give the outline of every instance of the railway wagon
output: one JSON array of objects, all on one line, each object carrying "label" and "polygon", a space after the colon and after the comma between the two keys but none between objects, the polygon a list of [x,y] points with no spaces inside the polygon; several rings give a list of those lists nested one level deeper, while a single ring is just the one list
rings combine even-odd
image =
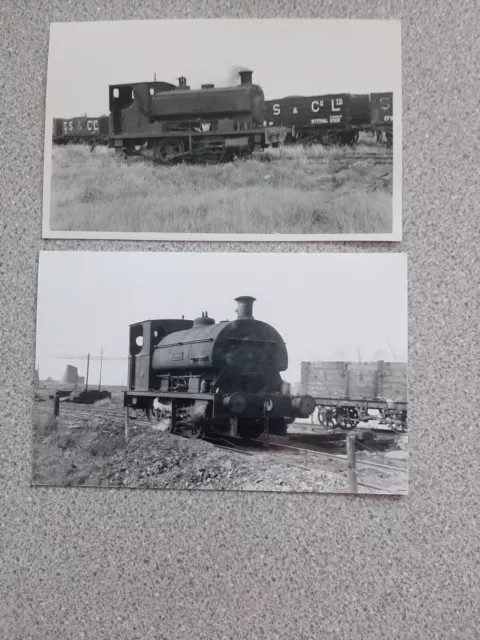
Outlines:
[{"label": "railway wagon", "polygon": [[387,145],[390,146],[393,144],[393,93],[374,93],[370,95],[370,102],[371,124],[372,130],[377,133],[377,139],[381,139],[385,133]]},{"label": "railway wagon", "polygon": [[370,127],[370,104],[368,95],[338,94],[331,94],[320,96],[293,96],[275,100],[266,100],[266,107],[265,126],[270,127],[289,127],[291,131],[290,141],[301,142],[319,142],[323,144],[353,144],[358,140],[359,132]]},{"label": "railway wagon", "polygon": [[211,164],[238,155],[246,155],[265,147],[264,114],[264,95],[262,89],[252,81],[252,71],[240,71],[240,85],[220,88],[208,83],[198,89],[190,89],[185,78],[179,78],[179,85],[151,82],[131,84],[111,85],[109,91],[111,138],[110,144],[118,154],[138,154],[148,156],[159,163],[168,164],[188,160],[200,160]]},{"label": "railway wagon", "polygon": [[407,364],[381,361],[373,362],[302,362],[301,367],[301,393],[307,393],[315,398],[320,422],[337,425],[346,429],[354,428],[359,421],[371,419],[369,410],[374,409],[379,410],[381,418],[400,431],[406,429],[407,411]]},{"label": "railway wagon", "polygon": [[288,368],[288,356],[286,346],[281,336],[271,325],[255,319],[252,314],[254,298],[247,296],[237,297],[237,319],[215,322],[206,312],[194,320],[178,319],[150,320],[130,325],[128,387],[123,398],[128,420],[130,410],[142,409],[151,420],[155,420],[161,430],[185,434],[190,437],[201,437],[207,433],[216,433],[245,438],[255,438],[265,432],[285,436],[287,425],[297,417],[309,417],[315,408],[315,401],[309,396],[293,397],[283,391],[281,373]]},{"label": "railway wagon", "polygon": [[56,117],[53,121],[53,140],[54,144],[84,143],[92,145],[99,144],[107,144],[109,135],[109,116],[106,115],[98,117],[92,117],[84,116],[65,119]]}]

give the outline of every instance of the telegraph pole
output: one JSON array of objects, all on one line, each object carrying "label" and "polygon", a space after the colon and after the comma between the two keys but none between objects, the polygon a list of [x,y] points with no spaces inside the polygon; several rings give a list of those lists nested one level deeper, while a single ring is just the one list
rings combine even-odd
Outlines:
[{"label": "telegraph pole", "polygon": [[101,388],[101,381],[102,373],[103,355],[103,347],[101,347],[100,362],[100,368],[99,381],[99,385],[98,389],[100,392]]},{"label": "telegraph pole", "polygon": [[88,391],[88,383],[89,371],[90,353],[88,353],[87,360],[87,366],[86,379],[86,383],[85,390]]}]

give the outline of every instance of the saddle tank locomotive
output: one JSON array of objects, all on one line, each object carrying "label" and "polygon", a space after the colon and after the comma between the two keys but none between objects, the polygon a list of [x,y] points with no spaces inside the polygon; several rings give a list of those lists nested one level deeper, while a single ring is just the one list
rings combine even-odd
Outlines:
[{"label": "saddle tank locomotive", "polygon": [[153,160],[163,164],[195,159],[210,163],[219,162],[235,155],[246,155],[265,147],[265,133],[263,127],[265,103],[263,89],[252,82],[252,71],[240,71],[241,82],[238,86],[220,87],[205,84],[199,89],[190,89],[184,77],[179,78],[179,86],[164,82],[150,82],[110,86],[110,143],[118,154],[150,156]]},{"label": "saddle tank locomotive", "polygon": [[265,432],[284,436],[288,425],[296,418],[308,418],[315,410],[315,402],[311,396],[292,397],[287,393],[280,373],[288,368],[288,356],[285,343],[280,335],[271,325],[255,319],[252,314],[254,298],[243,296],[237,298],[237,318],[233,321],[216,322],[205,313],[193,321],[182,319],[150,320],[130,326],[130,346],[128,388],[124,396],[124,404],[128,417],[131,409],[141,409],[162,430],[186,434],[190,437],[201,437],[209,432],[245,438],[256,438]]}]

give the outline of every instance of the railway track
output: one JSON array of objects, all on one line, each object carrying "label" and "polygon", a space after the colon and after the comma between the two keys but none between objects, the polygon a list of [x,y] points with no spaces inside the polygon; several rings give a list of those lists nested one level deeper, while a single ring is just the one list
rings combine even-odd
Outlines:
[{"label": "railway track", "polygon": [[[323,155],[313,154],[298,155],[285,153],[277,154],[253,153],[241,160],[246,163],[250,160],[256,160],[262,163],[270,163],[275,164],[281,161],[292,162],[299,159],[304,159],[314,164],[324,165],[331,163],[350,166],[361,165],[393,165],[393,153],[349,154],[342,155],[328,154]],[[140,161],[152,163],[161,166],[175,166],[175,162],[168,164],[158,163],[155,159],[147,155],[140,154],[136,155],[129,155],[126,160],[129,164]],[[200,164],[204,164],[204,159],[200,158],[189,158],[189,162],[196,161]],[[214,162],[209,162],[206,164],[221,164],[221,159]]]},{"label": "railway track", "polygon": [[[294,451],[298,453],[307,452],[340,459],[346,458],[341,454],[335,454],[327,447],[305,443],[299,443],[295,445],[289,444],[275,440],[261,440],[257,439],[249,440],[244,440],[238,437],[213,434],[204,437],[205,440],[222,448],[228,448],[245,452],[266,450],[268,448],[280,451]],[[72,407],[69,403],[62,403],[61,413],[67,416],[86,420],[90,418],[108,418],[118,420],[124,420],[124,415],[123,408],[113,409],[111,407],[105,410],[99,409],[92,411],[88,409],[81,409],[76,406]],[[140,418],[130,418],[136,425],[150,427],[155,424],[143,416]],[[367,464],[370,466],[380,466],[375,463],[359,462],[362,464]],[[396,469],[387,465],[386,468],[401,471],[403,469]]]},{"label": "railway track", "polygon": [[[313,448],[305,446],[294,446],[276,442],[264,442],[256,440],[250,441],[244,445],[240,445],[236,440],[229,437],[221,438],[225,444],[220,445],[212,439],[208,441],[220,448],[251,456],[260,453],[273,453],[275,450],[294,455],[323,456],[332,462],[339,462],[343,467],[347,460],[347,456],[340,454],[334,454],[330,452],[319,451],[318,448]],[[395,476],[405,477],[409,473],[408,468],[405,468],[363,460],[357,458],[356,464],[365,470],[374,470],[381,469],[383,473],[389,473]],[[406,490],[400,490],[397,492],[392,492],[382,487],[364,483],[359,481],[358,485],[362,487],[381,494],[390,493],[399,494],[406,493]],[[309,471],[312,468],[293,461],[289,458],[281,460],[283,464]]]},{"label": "railway track", "polygon": [[[123,407],[114,408],[110,407],[106,407],[105,409],[96,407],[92,410],[83,407],[91,406],[94,407],[96,405],[77,405],[65,402],[61,404],[60,416],[63,414],[81,419],[96,418],[107,418],[124,421],[124,411]],[[138,425],[151,427],[155,423],[148,420],[148,418],[141,413],[137,418],[130,417],[133,423]],[[322,434],[323,430],[318,427],[314,428],[312,433],[306,430],[301,429],[301,433],[293,435],[304,435],[306,436]],[[402,435],[404,432],[397,433],[391,430],[374,428],[371,431],[381,434],[389,434]],[[314,450],[319,445],[312,445],[308,444],[309,450]],[[281,444],[270,441],[270,445],[275,444],[279,446]],[[324,448],[326,454],[329,448]],[[260,445],[262,441],[257,441]],[[298,426],[303,427],[303,425]]]},{"label": "railway track", "polygon": [[[244,440],[238,437],[213,435],[207,435],[202,439],[217,448],[232,451],[245,456],[253,456],[264,453],[268,454],[283,453],[293,456],[318,456],[326,458],[333,462],[337,461],[345,466],[347,458],[344,454],[334,453],[330,450],[321,446],[301,443],[294,444],[288,444],[288,435],[285,443],[278,440],[279,436],[275,436],[275,440],[268,438],[264,440]],[[103,409],[97,408],[93,410],[70,405],[66,403],[62,403],[60,415],[81,420],[87,420],[92,418],[111,419],[118,421],[123,421],[124,417],[123,407],[114,408],[110,407]],[[357,458],[356,464],[363,468],[377,469],[394,474],[408,474],[408,468],[404,468]],[[154,428],[153,423],[144,417],[133,420],[134,424],[141,427]],[[287,465],[307,470],[312,468],[288,458],[282,461]],[[382,488],[371,485],[362,485],[372,490],[383,493],[389,493]]]},{"label": "railway track", "polygon": [[[253,451],[259,451],[274,450],[290,452],[297,454],[301,454],[308,453],[327,457],[332,459],[347,460],[346,456],[342,454],[337,454],[327,451],[321,451],[320,447],[316,447],[304,445],[297,446],[284,443],[274,442],[268,442],[257,440],[252,440],[242,445],[242,440],[226,436],[218,438],[231,446],[222,445],[222,448],[245,451],[248,452],[250,448]],[[365,466],[381,468],[387,470],[408,473],[408,469],[367,461],[357,460],[357,464],[361,464]],[[209,442],[215,443],[214,437],[208,439]]]},{"label": "railway track", "polygon": [[270,162],[275,163],[279,161],[293,161],[299,158],[304,158],[317,164],[327,164],[332,162],[352,166],[360,164],[389,165],[393,165],[393,154],[364,154],[339,156],[333,155],[313,155],[298,156],[285,154],[274,156],[258,156],[257,159],[263,162]]}]

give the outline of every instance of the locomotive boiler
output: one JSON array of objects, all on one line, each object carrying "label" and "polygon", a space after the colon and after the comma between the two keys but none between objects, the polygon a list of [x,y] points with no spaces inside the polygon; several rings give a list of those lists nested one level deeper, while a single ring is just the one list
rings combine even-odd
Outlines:
[{"label": "locomotive boiler", "polygon": [[286,346],[281,336],[271,325],[255,319],[252,313],[254,298],[247,296],[235,298],[238,305],[236,320],[216,322],[206,312],[194,320],[177,319],[150,320],[130,326],[130,344],[128,388],[123,398],[128,417],[130,409],[140,409],[163,430],[186,433],[190,437],[200,437],[208,433],[217,433],[254,439],[265,432],[284,436],[288,424],[296,418],[310,417],[315,408],[315,401],[310,396],[292,397],[286,390],[280,373],[288,368],[288,356]]},{"label": "locomotive boiler", "polygon": [[136,154],[148,156],[160,163],[167,164],[189,159],[197,159],[209,162],[217,162],[234,155],[246,155],[265,147],[264,116],[264,94],[262,89],[252,82],[252,71],[240,71],[240,85],[218,88],[210,84],[204,85],[199,89],[190,89],[185,78],[179,78],[179,86],[168,83],[159,82],[113,85],[109,88],[111,144],[119,154]]}]

